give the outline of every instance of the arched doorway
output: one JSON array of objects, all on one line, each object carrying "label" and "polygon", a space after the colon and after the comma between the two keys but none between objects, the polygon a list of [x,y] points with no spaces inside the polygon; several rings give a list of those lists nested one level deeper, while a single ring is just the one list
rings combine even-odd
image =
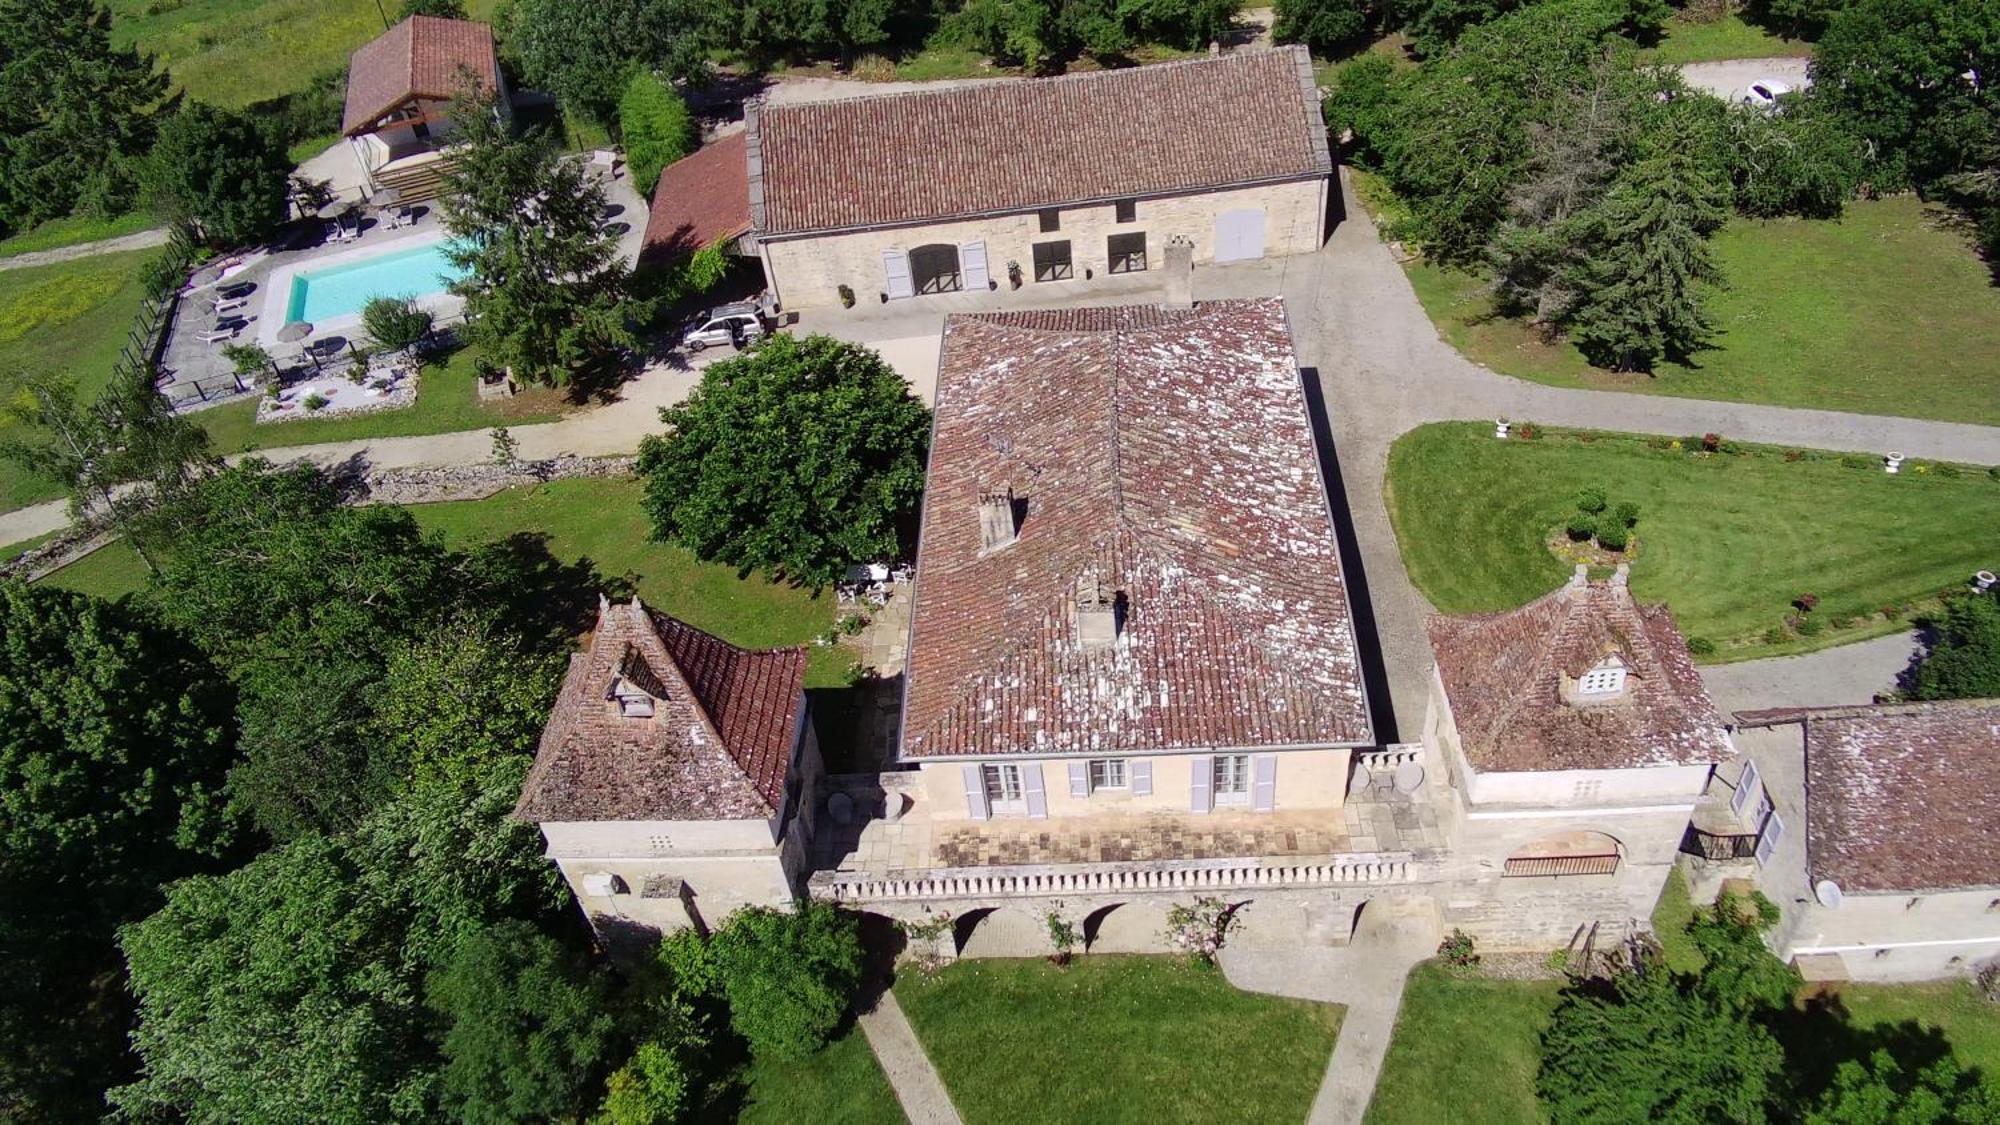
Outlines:
[{"label": "arched doorway", "polygon": [[927,244],[911,250],[909,254],[910,268],[916,294],[930,294],[959,291],[962,287],[958,246],[950,244]]}]

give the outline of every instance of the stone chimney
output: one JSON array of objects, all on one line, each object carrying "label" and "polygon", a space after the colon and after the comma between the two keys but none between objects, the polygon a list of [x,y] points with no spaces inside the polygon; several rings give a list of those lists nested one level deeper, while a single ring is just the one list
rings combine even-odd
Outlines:
[{"label": "stone chimney", "polygon": [[981,539],[980,553],[985,554],[1008,546],[1016,541],[1018,532],[1013,491],[1009,488],[1003,491],[979,495],[978,505]]},{"label": "stone chimney", "polygon": [[1192,271],[1193,243],[1184,236],[1177,235],[1168,240],[1164,250],[1164,288],[1163,307],[1170,309],[1188,309],[1192,307]]},{"label": "stone chimney", "polygon": [[1122,623],[1118,605],[1123,597],[1093,579],[1085,578],[1078,585],[1076,605],[1077,639],[1080,648],[1087,652],[1100,651],[1113,647],[1121,631]]}]

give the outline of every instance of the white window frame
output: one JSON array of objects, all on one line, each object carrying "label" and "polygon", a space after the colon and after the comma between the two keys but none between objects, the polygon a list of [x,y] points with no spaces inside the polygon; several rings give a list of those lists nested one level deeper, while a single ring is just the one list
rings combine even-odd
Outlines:
[{"label": "white window frame", "polygon": [[1126,759],[1090,759],[1087,764],[1088,788],[1093,793],[1103,790],[1123,791],[1129,789],[1129,771]]},{"label": "white window frame", "polygon": [[1768,866],[1785,831],[1785,826],[1780,816],[1773,810],[1760,828],[1759,837],[1754,849],[1754,858],[1760,868]]},{"label": "white window frame", "polygon": [[1251,754],[1218,754],[1213,759],[1212,766],[1213,804],[1249,804],[1251,796],[1252,776]]},{"label": "white window frame", "polygon": [[981,777],[991,813],[1027,813],[1026,790],[1020,765],[1013,763],[986,763],[981,766]]},{"label": "white window frame", "polygon": [[1579,677],[1577,690],[1580,695],[1592,696],[1613,695],[1623,690],[1627,670],[1621,666],[1614,666],[1591,669]]}]

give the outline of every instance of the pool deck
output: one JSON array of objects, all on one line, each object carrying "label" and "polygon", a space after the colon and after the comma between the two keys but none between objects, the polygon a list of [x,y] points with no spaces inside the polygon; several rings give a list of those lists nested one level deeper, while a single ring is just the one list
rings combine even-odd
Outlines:
[{"label": "pool deck", "polygon": [[[304,342],[278,343],[275,337],[284,326],[291,279],[298,271],[326,268],[436,241],[445,236],[435,202],[418,205],[423,212],[414,224],[390,231],[372,214],[365,218],[363,236],[351,242],[330,242],[317,237],[292,248],[259,250],[243,255],[244,263],[217,280],[211,268],[196,275],[199,283],[182,298],[169,328],[161,362],[163,391],[180,407],[196,407],[232,398],[234,366],[222,355],[222,346],[232,343],[260,342],[284,367],[301,360]],[[608,219],[629,226],[619,239],[620,254],[629,265],[635,263],[643,241],[648,206],[622,168],[617,179],[599,177],[614,213]],[[219,289],[234,290],[248,286],[247,305],[222,318],[222,324],[236,328],[231,338],[208,343],[200,337],[219,325],[213,306]],[[317,323],[311,341],[360,337],[358,314]],[[420,300],[446,323],[458,319],[462,300],[442,292]]]}]

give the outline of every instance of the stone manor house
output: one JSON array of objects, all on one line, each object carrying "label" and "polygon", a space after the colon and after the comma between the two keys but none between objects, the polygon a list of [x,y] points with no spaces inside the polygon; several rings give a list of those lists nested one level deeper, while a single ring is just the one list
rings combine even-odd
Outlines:
[{"label": "stone manor house", "polygon": [[1643,927],[1677,863],[1702,899],[1726,885],[1761,887],[1785,912],[1772,944],[1816,978],[1912,977],[1964,971],[2000,951],[2000,882],[1989,812],[2000,799],[2000,709],[1991,704],[1718,715],[1668,608],[1635,601],[1623,568],[1601,580],[1579,573],[1540,599],[1508,612],[1429,620],[1429,700],[1414,742],[1382,742],[1365,683],[1378,655],[1352,614],[1336,508],[1282,300],[1191,301],[1194,263],[1319,248],[1331,167],[1305,52],[1292,49],[1113,72],[753,111],[746,132],[709,146],[664,174],[652,226],[680,243],[734,239],[758,255],[787,305],[831,303],[843,284],[861,300],[900,300],[1001,285],[1009,259],[1054,297],[1094,273],[1159,269],[1157,304],[954,314],[944,320],[894,760],[887,769],[828,775],[804,690],[804,650],[745,651],[635,602],[604,606],[587,650],[575,657],[519,803],[605,939],[716,923],[740,906],[818,899],[901,920],[951,913],[945,953],[974,956],[1046,953],[1048,912],[1061,910],[1095,950],[1160,951],[1170,907],[1208,896],[1239,908],[1238,944],[1347,944],[1370,912],[1466,931],[1488,948],[1539,949],[1613,941]]}]

